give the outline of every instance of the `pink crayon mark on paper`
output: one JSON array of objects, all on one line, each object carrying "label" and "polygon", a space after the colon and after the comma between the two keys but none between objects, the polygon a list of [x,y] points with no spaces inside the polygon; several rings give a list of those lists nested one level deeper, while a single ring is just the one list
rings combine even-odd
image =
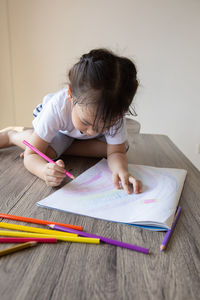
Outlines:
[{"label": "pink crayon mark on paper", "polygon": [[143,200],[145,204],[147,204],[157,202],[157,200],[155,199],[145,199],[147,200]]},{"label": "pink crayon mark on paper", "polygon": [[102,178],[102,176],[104,177],[104,181],[107,183],[110,179],[111,177],[112,179],[111,174],[111,172],[106,169],[104,170],[103,168],[102,170],[98,172],[98,173],[88,180],[86,180],[86,181],[79,184],[79,186],[86,185],[88,185]]},{"label": "pink crayon mark on paper", "polygon": [[87,185],[95,181],[96,181],[101,178],[101,172],[102,174],[101,170],[99,173],[87,181],[83,182],[84,183],[79,184],[79,186],[83,185]]}]

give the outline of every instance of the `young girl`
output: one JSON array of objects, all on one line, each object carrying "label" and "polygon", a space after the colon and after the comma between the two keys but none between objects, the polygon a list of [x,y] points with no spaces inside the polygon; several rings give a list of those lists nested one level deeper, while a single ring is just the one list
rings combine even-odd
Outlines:
[{"label": "young girl", "polygon": [[129,59],[117,56],[105,49],[96,49],[82,56],[79,61],[69,70],[69,84],[62,90],[54,94],[50,94],[43,98],[43,102],[34,110],[33,130],[28,130],[20,132],[9,130],[0,133],[0,148],[16,145],[25,150],[24,155],[24,165],[29,171],[45,181],[48,186],[59,186],[65,176],[65,166],[63,160],[57,160],[56,164],[48,163],[42,158],[27,147],[21,142],[25,139],[29,141],[32,145],[51,158],[56,159],[62,154],[86,156],[107,157],[108,164],[112,174],[114,185],[120,189],[120,180],[122,186],[127,193],[131,192],[130,183],[135,193],[142,192],[142,186],[141,182],[128,172],[128,166],[126,154],[126,133],[124,115],[128,111],[138,86],[136,69],[133,63]]}]

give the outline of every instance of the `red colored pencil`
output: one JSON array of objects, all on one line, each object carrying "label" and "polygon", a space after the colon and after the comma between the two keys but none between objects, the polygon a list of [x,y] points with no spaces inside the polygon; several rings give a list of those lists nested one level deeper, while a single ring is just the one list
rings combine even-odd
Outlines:
[{"label": "red colored pencil", "polygon": [[0,243],[23,243],[31,241],[36,241],[42,243],[56,243],[57,241],[57,239],[55,238],[25,238],[9,237],[0,237]]},{"label": "red colored pencil", "polygon": [[45,225],[52,224],[59,225],[65,227],[74,229],[78,230],[82,230],[83,229],[82,226],[78,226],[74,225],[66,224],[55,222],[45,220],[41,220],[37,219],[24,217],[20,216],[13,215],[0,213],[0,218],[3,218],[15,220],[25,222],[39,224]]}]

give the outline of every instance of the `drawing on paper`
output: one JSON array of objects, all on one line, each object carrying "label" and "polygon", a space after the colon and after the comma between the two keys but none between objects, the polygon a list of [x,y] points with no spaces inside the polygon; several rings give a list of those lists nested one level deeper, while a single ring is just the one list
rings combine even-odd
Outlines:
[{"label": "drawing on paper", "polygon": [[129,170],[131,174],[142,181],[143,185],[143,192],[139,194],[127,194],[123,189],[117,190],[112,181],[112,174],[108,167],[106,159],[102,159],[99,163],[87,170],[75,179],[44,199],[37,203],[39,205],[97,218],[118,222],[128,223],[157,224],[171,224],[172,216],[174,215],[186,175],[186,171],[184,170],[165,168],[159,168],[147,166],[129,164]]}]

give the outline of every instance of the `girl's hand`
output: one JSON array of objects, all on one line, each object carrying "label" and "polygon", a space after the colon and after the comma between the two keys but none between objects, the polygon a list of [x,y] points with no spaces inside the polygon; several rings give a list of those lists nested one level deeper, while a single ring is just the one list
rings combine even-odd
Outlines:
[{"label": "girl's hand", "polygon": [[[116,187],[116,188],[120,189],[122,184],[123,189],[127,192],[126,193],[130,194],[132,190],[130,187],[131,184],[133,188],[133,191],[135,194],[143,192],[142,191],[142,182],[134,177],[130,173],[126,172],[120,172],[118,173],[113,173],[113,182]],[[120,186],[120,182],[121,180],[121,184]]]},{"label": "girl's hand", "polygon": [[65,177],[65,166],[63,161],[62,160],[58,160],[57,162],[56,160],[56,164],[51,163],[47,163],[44,168],[44,179],[48,187],[49,186],[59,186]]}]

